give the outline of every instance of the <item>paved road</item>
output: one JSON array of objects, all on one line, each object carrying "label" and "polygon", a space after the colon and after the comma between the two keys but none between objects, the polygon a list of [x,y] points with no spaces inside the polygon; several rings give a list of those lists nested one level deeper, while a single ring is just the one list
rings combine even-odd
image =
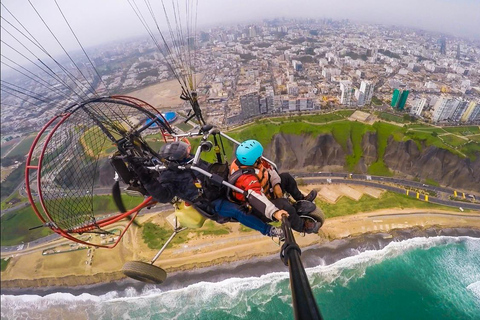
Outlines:
[{"label": "paved road", "polygon": [[455,191],[457,191],[457,193],[464,192],[466,196],[471,195],[480,200],[480,193],[474,193],[446,187],[428,185],[420,182],[413,181],[389,177],[377,176],[360,174],[338,173],[328,173],[319,172],[315,173],[299,173],[294,176],[301,177],[317,177],[353,179],[360,180],[375,181],[391,183],[395,183],[395,184],[417,188],[435,192],[441,192],[446,193],[453,196]]},{"label": "paved road", "polygon": [[[432,186],[417,182],[395,178],[355,174],[343,173],[326,173],[318,172],[316,173],[299,173],[294,175],[297,177],[305,178],[307,183],[312,184],[326,184],[330,183],[335,184],[352,184],[366,186],[383,189],[402,194],[406,194],[407,190],[404,188],[391,185],[385,183],[397,184],[401,186],[407,186],[437,192],[441,192],[453,195],[455,190],[450,188]],[[408,196],[433,203],[447,206],[458,207],[480,211],[480,203],[473,203],[439,199],[432,196],[428,196],[414,192],[409,192]],[[24,245],[17,246],[1,247],[2,253],[7,252],[13,252],[18,250],[22,250],[44,244],[60,237],[57,233],[50,236],[30,242]],[[159,204],[152,209],[156,211],[146,210],[142,210],[139,215],[155,212],[163,211],[172,209],[171,204]],[[110,194],[111,190],[108,188],[94,190],[94,194]],[[480,199],[480,195],[476,194],[472,194],[476,199]]]},{"label": "paved road", "polygon": [[[309,183],[317,183],[348,184],[352,184],[366,186],[383,189],[402,194],[406,194],[406,190],[403,188],[383,184],[375,182],[365,181],[360,180],[342,179],[316,178],[318,179],[313,178],[308,180]],[[476,210],[480,210],[480,204],[466,202],[462,202],[449,200],[444,200],[433,197],[427,195],[420,194],[416,192],[409,192],[408,196],[433,203],[438,204],[455,207],[460,207],[468,209]]]}]

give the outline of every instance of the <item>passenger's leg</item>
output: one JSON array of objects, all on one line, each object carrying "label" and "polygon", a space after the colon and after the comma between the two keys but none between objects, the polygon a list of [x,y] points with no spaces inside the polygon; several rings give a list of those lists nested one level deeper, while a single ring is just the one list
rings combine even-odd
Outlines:
[{"label": "passenger's leg", "polygon": [[295,180],[292,175],[286,172],[280,174],[281,181],[281,185],[282,189],[284,192],[288,192],[296,201],[305,199],[304,198],[304,196],[298,188],[297,182]]},{"label": "passenger's leg", "polygon": [[227,200],[222,199],[218,199],[212,202],[214,206],[216,212],[220,215],[226,217],[230,217],[235,219],[244,225],[248,227],[258,231],[265,235],[270,233],[271,226],[253,215],[248,214],[242,207],[238,205]]},{"label": "passenger's leg", "polygon": [[281,198],[277,199],[271,200],[272,202],[277,208],[285,210],[289,215],[288,219],[291,225],[292,229],[299,232],[303,232],[304,230],[304,222],[302,218],[300,218],[295,209],[286,198]]},{"label": "passenger's leg", "polygon": [[284,192],[288,192],[296,201],[302,200],[306,200],[312,202],[313,202],[317,195],[317,191],[313,189],[310,192],[307,196],[305,196],[301,193],[295,180],[291,174],[287,173],[282,173],[280,174],[281,180],[281,185],[282,189]]}]

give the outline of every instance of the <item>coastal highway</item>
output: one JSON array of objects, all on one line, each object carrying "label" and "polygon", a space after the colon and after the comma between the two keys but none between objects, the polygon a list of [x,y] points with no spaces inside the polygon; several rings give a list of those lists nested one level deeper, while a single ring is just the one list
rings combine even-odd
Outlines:
[{"label": "coastal highway", "polygon": [[309,184],[325,184],[329,183],[334,184],[352,184],[366,186],[376,188],[383,189],[402,194],[406,194],[411,197],[415,198],[429,202],[442,205],[456,207],[461,207],[465,209],[480,210],[480,204],[467,202],[463,202],[448,200],[444,200],[433,197],[415,192],[410,192],[407,194],[404,188],[397,187],[374,182],[357,180],[346,179],[308,178],[305,182]]},{"label": "coastal highway", "polygon": [[448,194],[454,196],[455,191],[460,194],[465,193],[466,197],[472,198],[480,200],[480,193],[476,193],[450,188],[438,186],[434,186],[426,184],[419,182],[401,179],[391,177],[377,176],[360,174],[340,173],[336,173],[319,172],[315,173],[297,173],[293,175],[300,178],[320,177],[329,178],[341,178],[355,180],[378,181],[380,182],[398,184],[396,185],[404,186],[426,190],[434,192],[440,192]]},{"label": "coastal highway", "polygon": [[[428,185],[419,182],[387,177],[355,174],[343,173],[326,173],[318,172],[316,173],[298,173],[294,174],[295,179],[302,178],[304,183],[309,184],[350,184],[359,185],[382,189],[402,194],[406,194],[411,197],[437,204],[453,207],[476,210],[480,211],[480,203],[476,203],[463,201],[456,201],[450,200],[448,196],[445,199],[412,191],[407,192],[406,187],[415,188],[453,196],[455,189]],[[35,247],[47,243],[60,237],[57,233],[47,237],[36,240],[26,244],[5,247],[1,247],[1,253],[9,253]],[[172,210],[172,204],[158,204],[150,210],[142,210],[139,215],[161,211]],[[111,194],[111,188],[94,189],[94,194]],[[473,196],[478,202],[480,195],[466,192],[464,194]]]}]

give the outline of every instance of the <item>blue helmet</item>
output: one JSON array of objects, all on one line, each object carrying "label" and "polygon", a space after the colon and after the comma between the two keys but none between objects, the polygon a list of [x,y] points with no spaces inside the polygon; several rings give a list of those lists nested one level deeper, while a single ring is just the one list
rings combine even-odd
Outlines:
[{"label": "blue helmet", "polygon": [[257,161],[257,159],[261,157],[263,152],[263,148],[261,144],[256,140],[248,140],[241,143],[236,150],[236,156],[239,161],[242,165],[251,166]]}]

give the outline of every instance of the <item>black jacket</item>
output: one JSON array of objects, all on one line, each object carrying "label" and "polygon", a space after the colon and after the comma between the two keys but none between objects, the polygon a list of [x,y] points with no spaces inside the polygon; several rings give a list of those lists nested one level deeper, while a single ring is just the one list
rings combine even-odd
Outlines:
[{"label": "black jacket", "polygon": [[[205,202],[201,192],[195,185],[195,180],[204,181],[204,176],[198,172],[188,169],[184,170],[172,169],[167,169],[159,173],[157,178],[155,172],[150,172],[146,169],[141,167],[136,167],[135,170],[139,176],[142,183],[147,192],[157,201],[163,203],[169,203],[175,196],[191,204],[197,204]],[[201,160],[197,166],[205,170],[208,170],[208,163]]]}]

